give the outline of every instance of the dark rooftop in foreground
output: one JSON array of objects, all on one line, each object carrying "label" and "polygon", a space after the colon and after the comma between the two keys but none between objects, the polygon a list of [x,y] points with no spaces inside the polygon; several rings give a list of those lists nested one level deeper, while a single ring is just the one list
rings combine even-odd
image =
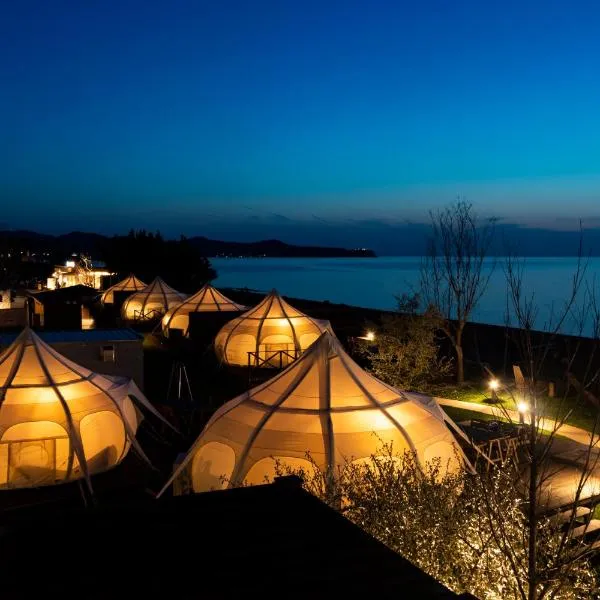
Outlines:
[{"label": "dark rooftop in foreground", "polygon": [[[41,330],[35,332],[42,340],[49,344],[57,343],[74,342],[84,343],[89,342],[107,342],[130,341],[142,340],[143,336],[132,329],[128,328],[117,328],[113,329],[68,330],[54,331],[49,331]],[[16,332],[6,332],[0,333],[0,346],[6,346],[11,344],[19,335],[20,331]]]},{"label": "dark rooftop in foreground", "polygon": [[93,510],[47,506],[0,513],[0,559],[4,571],[3,598],[25,598],[42,594],[46,597],[79,598],[135,597],[140,598],[181,598],[390,597],[424,600],[470,598],[456,595],[302,489],[294,478],[283,478],[273,484],[157,500],[150,497],[113,504],[104,500]]}]

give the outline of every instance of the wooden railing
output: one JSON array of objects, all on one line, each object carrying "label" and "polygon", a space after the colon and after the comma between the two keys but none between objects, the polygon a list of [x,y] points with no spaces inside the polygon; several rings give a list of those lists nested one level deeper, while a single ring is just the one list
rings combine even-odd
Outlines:
[{"label": "wooden railing", "polygon": [[300,353],[297,349],[291,350],[263,350],[256,352],[248,352],[248,367],[259,368],[269,368],[282,369],[289,364],[298,358]]},{"label": "wooden railing", "polygon": [[162,312],[155,309],[151,309],[147,311],[142,311],[134,310],[134,321],[150,321],[159,318],[163,316]]}]

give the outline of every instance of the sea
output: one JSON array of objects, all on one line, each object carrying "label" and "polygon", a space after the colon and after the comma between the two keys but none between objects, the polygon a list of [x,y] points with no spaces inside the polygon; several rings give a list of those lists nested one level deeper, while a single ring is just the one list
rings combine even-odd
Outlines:
[{"label": "sea", "polygon": [[[219,274],[214,284],[218,287],[247,288],[266,293],[274,289],[286,296],[386,310],[393,310],[397,307],[396,296],[418,291],[422,258],[410,257],[344,258],[212,258],[211,262]],[[533,324],[535,329],[546,330],[556,322],[557,315],[561,314],[573,287],[573,279],[578,267],[578,257],[534,257],[519,259],[522,270],[522,297],[535,306],[536,317]],[[516,323],[507,291],[506,258],[486,259],[484,271],[491,274],[488,285],[471,319],[475,322],[500,325]],[[587,321],[583,333],[591,336],[594,326],[588,298],[590,291],[595,290],[600,311],[600,258],[582,259],[583,276],[576,303],[562,326],[563,333],[578,334],[580,329],[580,315],[585,313]]]}]

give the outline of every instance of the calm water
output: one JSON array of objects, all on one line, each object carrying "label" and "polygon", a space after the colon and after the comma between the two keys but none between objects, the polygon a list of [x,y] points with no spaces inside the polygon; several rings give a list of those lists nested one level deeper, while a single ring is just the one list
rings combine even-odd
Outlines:
[{"label": "calm water", "polygon": [[[214,285],[224,287],[245,287],[266,292],[273,288],[288,296],[381,309],[395,309],[395,296],[417,287],[419,279],[420,257],[382,257],[372,259],[350,258],[320,259],[211,259],[219,275]],[[529,294],[534,293],[540,311],[536,326],[541,329],[554,307],[555,312],[563,304],[567,296],[577,264],[577,258],[544,258],[526,258],[523,280],[524,290]],[[486,292],[472,320],[492,324],[504,324],[507,299],[503,259],[498,259]],[[594,258],[587,263],[586,278],[589,283],[600,271],[600,258]],[[572,331],[574,327],[572,320],[566,328]]]}]

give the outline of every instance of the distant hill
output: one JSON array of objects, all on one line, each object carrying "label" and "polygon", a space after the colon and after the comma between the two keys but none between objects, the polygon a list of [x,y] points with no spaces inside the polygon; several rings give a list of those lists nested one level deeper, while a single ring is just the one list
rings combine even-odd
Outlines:
[{"label": "distant hill", "polygon": [[231,257],[245,256],[254,257],[284,257],[288,258],[303,257],[374,257],[375,253],[368,249],[349,249],[330,247],[302,246],[291,245],[278,240],[267,240],[247,243],[239,242],[230,242],[213,240],[203,237],[193,237],[188,240],[193,245],[205,256],[210,257],[226,256]]},{"label": "distant hill", "polygon": [[[307,257],[374,257],[375,253],[371,250],[362,248],[358,249],[350,249],[330,247],[304,246],[292,245],[276,240],[267,240],[255,242],[233,242],[214,240],[198,236],[188,238],[188,242],[196,248],[201,255],[208,257]],[[48,252],[55,256],[67,256],[73,253],[87,253],[95,257],[100,257],[103,247],[110,240],[110,236],[78,231],[55,236],[23,230],[5,230],[0,232],[0,247],[11,245],[18,249],[25,249],[31,252]]]}]

